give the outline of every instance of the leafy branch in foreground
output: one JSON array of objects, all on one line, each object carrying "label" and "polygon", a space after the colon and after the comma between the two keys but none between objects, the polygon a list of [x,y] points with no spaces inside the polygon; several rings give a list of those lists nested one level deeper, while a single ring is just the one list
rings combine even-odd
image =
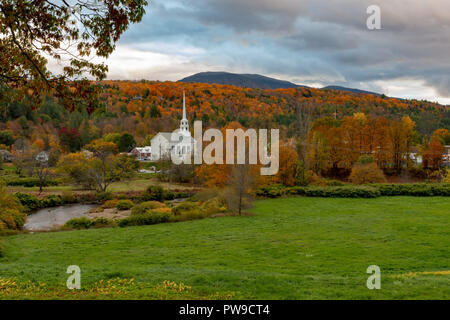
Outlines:
[{"label": "leafy branch in foreground", "polygon": [[[75,100],[84,101],[84,95],[94,93],[87,76],[99,80],[104,79],[108,70],[106,64],[93,62],[94,57],[106,58],[115,50],[115,44],[131,24],[139,22],[145,13],[146,0],[2,0],[0,4],[0,87],[20,88],[23,92],[38,101],[43,92],[53,91],[60,97],[64,98],[69,109],[73,108]],[[55,61],[63,67],[60,73],[53,73],[47,68],[49,59]]]}]

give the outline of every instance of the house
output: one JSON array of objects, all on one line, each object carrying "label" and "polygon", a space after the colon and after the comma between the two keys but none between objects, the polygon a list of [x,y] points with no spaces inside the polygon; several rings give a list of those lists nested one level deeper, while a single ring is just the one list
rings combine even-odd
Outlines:
[{"label": "house", "polygon": [[151,150],[152,150],[151,146],[147,146],[143,147],[137,147],[133,149],[130,153],[131,154],[139,161],[142,161],[151,160],[152,154]]},{"label": "house", "polygon": [[81,152],[86,159],[90,159],[93,158],[94,154],[94,153],[88,150],[82,150]]},{"label": "house", "polygon": [[3,149],[0,149],[0,156],[1,156],[3,161],[6,162],[12,162],[13,158],[12,154],[8,151]]},{"label": "house", "polygon": [[42,163],[45,163],[49,161],[49,156],[47,152],[43,151],[38,154],[37,155],[35,159],[37,160],[35,161],[38,161]]},{"label": "house", "polygon": [[189,130],[189,123],[186,114],[185,94],[183,91],[183,115],[180,124],[180,128],[172,132],[160,132],[151,140],[152,160],[155,161],[162,159],[170,159],[174,155],[180,160],[190,157],[193,154],[196,143]]},{"label": "house", "polygon": [[444,148],[444,153],[443,155],[444,163],[450,163],[450,145],[445,145]]},{"label": "house", "polygon": [[409,159],[413,161],[416,165],[422,164],[423,160],[422,161],[422,156],[419,151],[417,146],[413,146],[410,148],[409,155]]}]

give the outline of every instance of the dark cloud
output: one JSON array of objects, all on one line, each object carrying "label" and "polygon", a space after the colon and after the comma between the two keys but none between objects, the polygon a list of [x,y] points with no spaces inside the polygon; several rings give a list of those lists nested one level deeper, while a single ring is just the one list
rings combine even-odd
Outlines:
[{"label": "dark cloud", "polygon": [[[125,45],[166,54],[184,55],[197,69],[201,66],[219,66],[235,72],[256,72],[276,75],[290,79],[298,79],[307,82],[335,83],[379,88],[379,81],[396,81],[403,79],[422,82],[434,88],[441,97],[450,97],[450,1],[446,0],[378,0],[382,15],[382,30],[370,31],[366,28],[367,6],[374,4],[372,0],[183,0],[153,0],[142,24],[133,26],[124,36],[119,45]],[[198,52],[192,54],[182,48],[197,48]],[[189,63],[183,63],[186,75],[190,73]]]}]

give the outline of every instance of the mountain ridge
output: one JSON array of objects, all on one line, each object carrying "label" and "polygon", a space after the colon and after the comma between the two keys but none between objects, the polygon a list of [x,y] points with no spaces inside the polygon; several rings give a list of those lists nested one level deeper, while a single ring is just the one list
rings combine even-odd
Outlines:
[{"label": "mountain ridge", "polygon": [[[206,72],[202,72],[183,78],[177,82],[194,83],[221,84],[222,85],[232,85],[240,87],[255,89],[277,89],[302,88],[310,88],[304,85],[299,85],[289,81],[273,78],[258,74],[241,74],[217,71],[218,72],[208,71]],[[382,94],[354,88],[340,86],[330,85],[319,89],[328,90],[346,91],[358,94],[371,94],[380,96]]]},{"label": "mountain ridge", "polygon": [[284,89],[301,87],[305,87],[307,86],[298,85],[288,81],[273,78],[257,74],[240,74],[225,72],[212,72],[208,71],[195,74],[179,80],[179,82],[196,83],[203,83],[214,84],[231,85],[255,89]]}]

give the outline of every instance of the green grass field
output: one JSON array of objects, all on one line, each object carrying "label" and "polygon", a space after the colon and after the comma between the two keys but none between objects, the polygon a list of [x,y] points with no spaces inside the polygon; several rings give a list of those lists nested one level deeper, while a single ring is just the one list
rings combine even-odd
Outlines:
[{"label": "green grass field", "polygon": [[[151,226],[50,233],[25,234],[7,237],[3,241],[7,257],[0,259],[0,279],[11,279],[28,284],[13,293],[3,290],[0,280],[0,297],[23,298],[29,289],[31,297],[70,298],[186,298],[307,299],[450,299],[450,198],[391,197],[365,200],[354,199],[293,198],[257,201],[250,217],[226,217]],[[82,286],[87,289],[71,296],[63,292],[67,277],[66,268],[70,265],[79,265],[82,271]],[[134,279],[136,284],[111,293],[101,294],[95,289],[101,281],[115,278]],[[381,269],[381,290],[368,290],[366,285],[368,265],[378,265]],[[39,282],[46,284],[45,295],[41,296],[32,286]],[[185,290],[163,282],[166,280],[192,287]]]}]

